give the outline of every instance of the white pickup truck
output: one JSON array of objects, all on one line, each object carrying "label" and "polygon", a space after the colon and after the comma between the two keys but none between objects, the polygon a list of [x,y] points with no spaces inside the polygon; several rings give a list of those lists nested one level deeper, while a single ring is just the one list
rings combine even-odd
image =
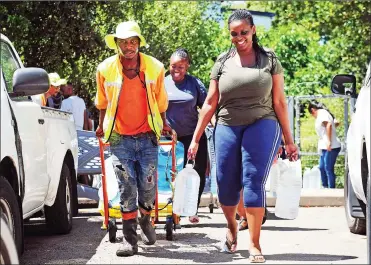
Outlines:
[{"label": "white pickup truck", "polygon": [[1,34],[1,62],[0,66],[1,74],[1,103],[0,107],[1,119],[1,127],[0,194],[0,215],[8,225],[14,238],[19,255],[23,252],[23,221],[43,211],[47,225],[53,232],[62,234],[69,233],[72,227],[72,216],[77,213],[77,200],[76,177],[78,158],[78,144],[75,126],[68,113],[41,106],[31,101],[30,96],[46,92],[49,87],[49,80],[46,71],[40,68],[25,68],[22,63],[16,51],[8,38]]},{"label": "white pickup truck", "polygon": [[344,194],[346,215],[348,226],[351,232],[357,234],[366,234],[366,210],[369,206],[367,202],[368,197],[367,194],[371,190],[370,171],[370,102],[371,68],[371,61],[368,65],[367,72],[360,91],[356,96],[355,86],[356,88],[356,79],[354,75],[336,75],[333,79],[331,87],[333,93],[345,95],[348,95],[357,100],[356,101],[354,112],[352,115],[351,122],[347,134],[346,142],[347,150],[347,174],[344,183]]}]

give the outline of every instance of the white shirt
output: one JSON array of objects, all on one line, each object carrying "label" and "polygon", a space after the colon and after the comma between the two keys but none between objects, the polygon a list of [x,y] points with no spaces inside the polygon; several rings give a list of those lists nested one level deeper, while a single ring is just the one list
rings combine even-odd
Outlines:
[{"label": "white shirt", "polygon": [[85,102],[80,97],[76,96],[70,96],[69,98],[65,99],[62,101],[61,110],[71,112],[73,113],[74,123],[75,121],[76,130],[83,130],[84,120],[84,112],[86,108]]},{"label": "white shirt", "polygon": [[341,147],[341,144],[336,134],[336,129],[335,125],[334,120],[331,115],[327,110],[322,109],[318,109],[317,113],[317,117],[315,123],[315,129],[318,136],[319,136],[318,147],[319,150],[326,150],[328,145],[329,141],[327,134],[325,124],[324,126],[323,122],[328,122],[332,124],[331,137],[331,147],[332,149]]}]

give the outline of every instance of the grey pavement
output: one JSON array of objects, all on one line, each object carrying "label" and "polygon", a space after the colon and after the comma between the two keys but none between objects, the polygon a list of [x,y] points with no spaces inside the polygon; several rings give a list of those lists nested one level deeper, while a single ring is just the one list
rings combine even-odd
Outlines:
[{"label": "grey pavement", "polygon": [[[248,230],[239,232],[238,239],[238,252],[234,254],[219,253],[221,242],[225,239],[226,227],[225,219],[220,208],[215,209],[213,213],[209,213],[209,208],[204,207],[200,209],[200,224],[190,224],[187,218],[181,219],[182,229],[174,231],[174,241],[166,241],[163,224],[156,224],[156,231],[159,239],[154,246],[146,246],[139,242],[139,252],[137,256],[123,258],[114,255],[122,240],[121,223],[118,219],[117,243],[110,243],[106,231],[100,229],[103,219],[96,208],[78,210],[80,215],[74,218],[73,230],[67,235],[52,235],[46,230],[44,222],[41,218],[32,219],[25,227],[25,252],[21,258],[21,264],[147,264],[189,264],[193,263],[235,264],[248,263],[248,249],[249,235]],[[301,206],[298,217],[294,220],[283,220],[274,216],[274,207],[269,207],[268,219],[262,228],[261,245],[268,264],[366,264],[367,260],[366,243],[366,236],[356,235],[350,233],[346,223],[344,207],[314,207],[325,203],[331,205],[342,204],[343,190],[302,190]],[[210,195],[204,193],[204,204],[208,205],[210,201]],[[274,198],[268,194],[268,202],[274,203]]]},{"label": "grey pavement", "polygon": [[[287,264],[287,263],[298,264],[366,264],[366,237],[352,234],[347,230],[343,207],[301,207],[298,218],[294,220],[287,220],[279,219],[274,216],[274,208],[269,208],[269,218],[262,228],[261,245],[268,263]],[[88,264],[124,263],[137,264],[163,264],[208,263],[220,264],[229,263],[233,264],[248,263],[248,248],[249,236],[248,231],[240,231],[238,237],[238,253],[234,254],[219,253],[221,242],[225,239],[226,226],[224,217],[220,209],[216,209],[214,214],[208,213],[208,208],[202,208],[200,223],[196,225],[190,224],[187,219],[182,220],[182,229],[176,231],[174,235],[174,241],[165,241],[165,233],[160,225],[157,229],[158,241],[154,246],[146,246],[141,243],[139,245],[139,255],[123,258],[116,257],[115,252],[120,243],[109,243],[107,235],[103,238],[95,253],[88,262]],[[121,241],[122,236],[121,231],[117,235]]]}]

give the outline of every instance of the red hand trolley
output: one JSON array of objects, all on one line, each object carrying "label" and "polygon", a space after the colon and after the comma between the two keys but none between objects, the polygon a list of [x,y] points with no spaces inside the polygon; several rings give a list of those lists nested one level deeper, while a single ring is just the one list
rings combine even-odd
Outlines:
[{"label": "red hand trolley", "polygon": [[[174,196],[174,188],[173,184],[177,173],[176,162],[176,151],[177,137],[175,132],[173,131],[171,138],[167,137],[161,137],[158,145],[171,146],[172,165],[171,166],[171,180],[170,184],[172,191],[171,197],[165,202],[159,202],[158,184],[156,188],[155,206],[151,214],[152,225],[155,227],[158,224],[165,224],[166,236],[166,240],[173,240],[173,231],[175,231],[176,227],[179,223],[180,217],[176,215],[172,212],[172,200]],[[105,142],[100,138],[98,137],[100,154],[102,175],[103,205],[103,209],[99,210],[104,217],[102,229],[106,229],[109,234],[109,242],[115,242],[117,229],[116,220],[121,218],[121,212],[119,207],[109,207],[109,203],[108,199],[106,175],[105,158],[104,154],[105,150],[110,144]],[[155,181],[158,183],[158,174],[156,171]],[[166,217],[165,221],[160,221],[159,217]]]}]

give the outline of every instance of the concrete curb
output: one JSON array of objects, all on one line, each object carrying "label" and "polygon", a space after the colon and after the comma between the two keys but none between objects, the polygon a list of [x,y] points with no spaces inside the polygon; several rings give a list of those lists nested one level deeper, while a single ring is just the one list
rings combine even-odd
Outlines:
[{"label": "concrete curb", "polygon": [[[344,206],[344,189],[302,189],[300,201],[299,205],[302,207],[337,207]],[[213,194],[209,192],[202,194],[200,203],[200,207],[209,207],[210,204],[212,204],[216,207],[220,207],[219,202],[217,196],[213,196]],[[274,207],[276,199],[271,192],[267,192],[267,207]],[[84,197],[79,197],[79,204],[97,204],[97,201]]]},{"label": "concrete curb", "polygon": [[[301,194],[299,205],[302,207],[337,207],[344,206],[344,189],[302,189]],[[200,207],[208,207],[212,203],[219,208],[219,204],[217,196],[214,196],[210,193],[204,193],[201,198]],[[276,198],[271,192],[267,192],[267,207],[274,207],[275,205]]]},{"label": "concrete curb", "polygon": [[[344,206],[344,189],[302,189],[301,194],[299,205],[302,207],[337,207]],[[269,194],[267,197],[267,205],[270,207],[274,207],[276,198]]]}]

